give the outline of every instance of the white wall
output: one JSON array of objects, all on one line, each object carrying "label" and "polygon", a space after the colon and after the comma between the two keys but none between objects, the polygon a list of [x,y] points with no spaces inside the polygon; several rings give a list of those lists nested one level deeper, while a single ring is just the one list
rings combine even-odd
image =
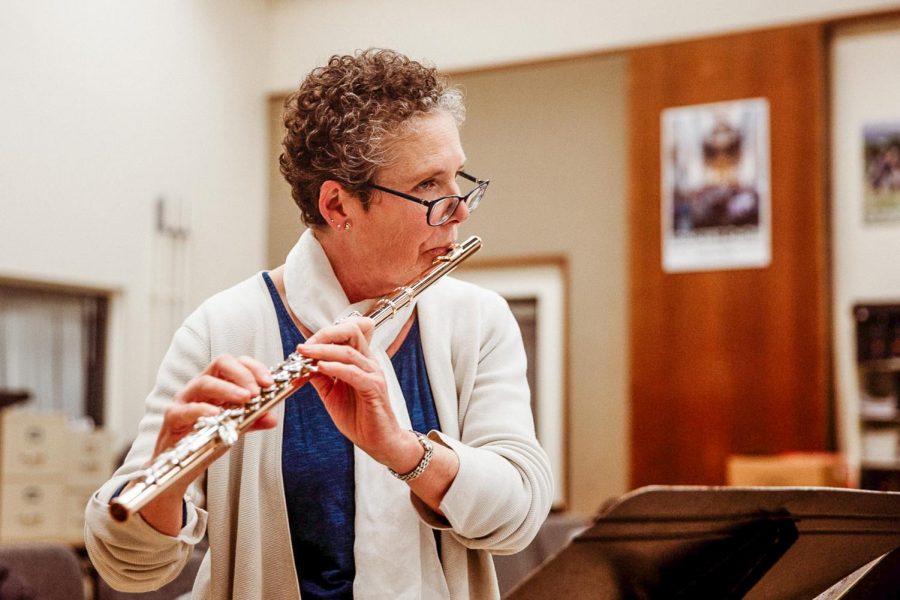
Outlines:
[{"label": "white wall", "polygon": [[161,355],[152,340],[156,326],[148,318],[155,200],[160,194],[192,204],[195,227],[192,243],[190,305],[261,267],[264,248],[266,127],[264,83],[266,11],[262,2],[83,0],[7,0],[0,7],[0,73],[3,83],[0,106],[0,276],[96,286],[115,290],[108,385],[108,421],[123,443],[132,435]]},{"label": "white wall", "polygon": [[900,300],[900,222],[866,225],[863,218],[863,125],[875,123],[900,123],[900,79],[895,58],[900,55],[900,21],[885,26],[844,28],[836,35],[832,50],[832,92],[833,106],[832,129],[833,151],[832,221],[833,233],[833,317],[836,376],[841,444],[855,463],[860,455],[859,418],[859,397],[855,364],[855,334],[851,308],[855,302]]},{"label": "white wall", "polygon": [[271,57],[266,81],[270,92],[292,89],[306,72],[334,54],[372,46],[393,48],[419,59],[426,59],[445,70],[466,70],[480,67],[628,47],[656,42],[890,8],[900,6],[898,0],[699,0],[683,1],[661,0],[637,0],[625,3],[615,0],[566,0],[560,3],[535,0],[488,2],[481,0],[340,0],[270,0],[272,19]]}]

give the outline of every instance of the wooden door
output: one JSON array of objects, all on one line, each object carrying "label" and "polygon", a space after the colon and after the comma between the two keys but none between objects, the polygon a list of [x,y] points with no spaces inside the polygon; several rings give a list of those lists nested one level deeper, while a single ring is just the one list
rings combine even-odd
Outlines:
[{"label": "wooden door", "polygon": [[[829,376],[828,257],[825,180],[826,75],[824,33],[820,25],[806,25],[637,49],[630,55],[630,326],[631,484],[723,484],[727,457],[736,453],[770,453],[795,450],[825,450],[832,444],[831,385]],[[665,108],[758,97],[769,100],[771,143],[771,264],[763,268],[675,273],[662,271],[660,117]]]}]

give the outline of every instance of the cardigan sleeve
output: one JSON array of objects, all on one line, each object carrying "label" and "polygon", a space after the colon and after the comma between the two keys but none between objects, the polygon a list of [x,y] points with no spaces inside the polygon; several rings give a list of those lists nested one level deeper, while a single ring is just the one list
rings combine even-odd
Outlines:
[{"label": "cardigan sleeve", "polygon": [[[430,437],[455,451],[460,461],[459,472],[440,505],[445,518],[441,518],[414,497],[413,502],[422,518],[432,527],[449,528],[456,539],[467,548],[486,550],[496,554],[510,554],[524,549],[537,533],[549,511],[552,500],[552,478],[548,457],[536,439],[526,374],[526,358],[519,328],[504,299],[491,292],[479,290],[475,302],[456,303],[467,308],[468,313],[453,325],[453,366],[458,406],[459,440],[445,433],[431,432]],[[473,304],[479,307],[475,315],[471,310]]]},{"label": "cardigan sleeve", "polygon": [[178,391],[210,362],[209,342],[198,331],[204,331],[202,315],[198,311],[192,315],[176,333],[159,370],[155,386],[146,401],[146,412],[139,425],[138,434],[122,466],[89,500],[85,513],[85,545],[92,562],[103,579],[118,591],[137,592],[154,590],[176,578],[190,557],[193,546],[202,539],[206,531],[207,515],[202,507],[205,503],[204,489],[205,475],[197,479],[190,487],[185,498],[185,523],[178,535],[173,537],[156,531],[138,513],[124,523],[113,520],[108,512],[108,502],[117,490],[136,475],[149,460],[152,455],[165,411]]}]

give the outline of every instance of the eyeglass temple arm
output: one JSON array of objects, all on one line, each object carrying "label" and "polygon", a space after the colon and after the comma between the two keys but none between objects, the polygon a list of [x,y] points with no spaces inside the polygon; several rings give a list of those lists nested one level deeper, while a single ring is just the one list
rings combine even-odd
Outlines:
[{"label": "eyeglass temple arm", "polygon": [[429,207],[434,201],[429,202],[415,197],[411,195],[378,185],[370,182],[369,187],[415,202],[424,206]]},{"label": "eyeglass temple arm", "polygon": [[482,180],[480,180],[477,178],[463,171],[458,171],[458,175],[474,183],[481,183]]}]

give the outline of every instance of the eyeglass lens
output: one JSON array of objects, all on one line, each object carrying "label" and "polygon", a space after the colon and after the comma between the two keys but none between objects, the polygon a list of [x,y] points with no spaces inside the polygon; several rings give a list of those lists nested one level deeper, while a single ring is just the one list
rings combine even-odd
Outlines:
[{"label": "eyeglass lens", "polygon": [[[440,225],[450,219],[457,209],[460,199],[458,196],[444,198],[431,207],[430,214],[429,223],[433,225]],[[485,186],[479,185],[468,194],[467,199],[467,205],[469,212],[474,211],[478,206],[485,192]]]}]

